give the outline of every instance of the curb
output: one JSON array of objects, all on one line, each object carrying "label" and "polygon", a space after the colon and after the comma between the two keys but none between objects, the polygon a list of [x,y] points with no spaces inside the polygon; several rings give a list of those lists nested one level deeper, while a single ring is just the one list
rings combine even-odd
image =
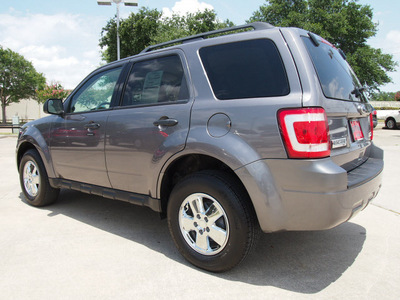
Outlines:
[{"label": "curb", "polygon": [[8,138],[12,137],[10,138],[17,138],[17,135],[16,134],[8,135],[4,135],[0,134],[0,139]]}]

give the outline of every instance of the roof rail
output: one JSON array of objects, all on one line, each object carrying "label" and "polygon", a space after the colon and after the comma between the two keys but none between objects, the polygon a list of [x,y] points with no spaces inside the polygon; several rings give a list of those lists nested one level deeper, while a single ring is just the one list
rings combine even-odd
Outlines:
[{"label": "roof rail", "polygon": [[222,29],[207,32],[182,38],[150,46],[144,49],[141,53],[149,52],[156,49],[175,44],[181,44],[190,41],[196,40],[203,39],[210,36],[228,32],[233,31],[249,28],[254,28],[252,29],[257,30],[270,29],[275,27],[269,23],[261,22],[254,22],[248,24],[230,27]]}]

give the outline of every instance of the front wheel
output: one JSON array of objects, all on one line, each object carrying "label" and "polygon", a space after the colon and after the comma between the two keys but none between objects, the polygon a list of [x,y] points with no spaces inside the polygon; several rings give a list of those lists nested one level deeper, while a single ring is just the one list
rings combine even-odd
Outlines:
[{"label": "front wheel", "polygon": [[199,172],[187,177],[175,186],[170,196],[168,207],[168,221],[170,232],[179,251],[187,260],[196,266],[209,271],[218,272],[226,271],[232,268],[242,261],[250,250],[255,240],[257,228],[256,217],[247,195],[233,177],[225,173],[224,172]]},{"label": "front wheel", "polygon": [[28,204],[38,207],[48,205],[56,201],[59,193],[59,189],[55,189],[51,187],[48,178],[45,168],[41,159],[37,151],[35,150],[28,150],[23,156],[20,163],[19,168],[20,181],[21,187],[26,199]]}]

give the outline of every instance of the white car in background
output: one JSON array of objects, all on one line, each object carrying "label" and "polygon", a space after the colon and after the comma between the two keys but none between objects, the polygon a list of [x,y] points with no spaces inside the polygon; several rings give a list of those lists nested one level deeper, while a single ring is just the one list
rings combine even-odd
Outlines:
[{"label": "white car in background", "polygon": [[395,129],[399,127],[400,127],[400,110],[378,110],[377,113],[377,118],[380,119],[385,120],[385,126],[389,129]]}]

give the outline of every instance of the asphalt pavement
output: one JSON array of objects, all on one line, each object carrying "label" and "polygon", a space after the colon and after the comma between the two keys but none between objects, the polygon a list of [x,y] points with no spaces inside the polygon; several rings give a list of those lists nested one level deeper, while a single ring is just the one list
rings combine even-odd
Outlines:
[{"label": "asphalt pavement", "polygon": [[146,208],[71,191],[63,190],[57,203],[44,208],[33,208],[25,203],[20,189],[15,159],[16,136],[0,136],[0,299],[227,299],[400,299],[400,199],[399,195],[400,153],[400,130],[385,130],[378,128],[375,132],[374,142],[385,150],[385,166],[382,189],[371,204],[350,221],[330,230],[310,232],[286,232],[262,235],[257,246],[244,262],[231,271],[219,275],[200,270],[186,262],[177,251],[169,235],[166,221],[159,218],[158,214]]}]

